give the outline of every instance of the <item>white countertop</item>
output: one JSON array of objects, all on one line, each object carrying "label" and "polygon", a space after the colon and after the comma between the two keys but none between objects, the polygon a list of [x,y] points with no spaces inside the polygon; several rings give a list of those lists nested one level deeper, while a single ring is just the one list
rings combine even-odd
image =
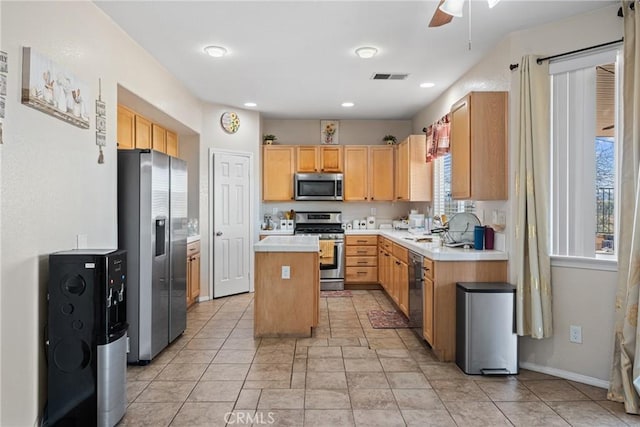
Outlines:
[{"label": "white countertop", "polygon": [[295,236],[271,235],[254,244],[254,248],[255,252],[319,252],[319,241],[318,236],[299,235]]},{"label": "white countertop", "polygon": [[199,235],[188,236],[187,239],[187,243],[190,243],[201,240],[200,239],[200,235],[198,234]]},{"label": "white countertop", "polygon": [[272,229],[274,230],[260,230],[259,233],[261,235],[292,235],[294,234],[294,230],[293,230],[292,230]]},{"label": "white countertop", "polygon": [[[472,249],[452,248],[441,246],[439,237],[435,235],[429,235],[413,234],[403,230],[389,230],[371,229],[369,230],[346,230],[345,235],[381,235],[403,246],[412,251],[436,261],[483,261],[508,260],[508,253],[496,250],[478,250]],[[434,242],[422,243],[417,243],[414,239],[422,237],[432,237]]]}]

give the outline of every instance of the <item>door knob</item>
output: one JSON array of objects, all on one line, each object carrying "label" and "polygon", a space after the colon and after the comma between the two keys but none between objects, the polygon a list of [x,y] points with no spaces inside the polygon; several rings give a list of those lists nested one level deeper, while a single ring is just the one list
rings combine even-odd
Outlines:
[{"label": "door knob", "polygon": [[221,231],[217,231],[219,232],[216,232],[216,236],[222,236],[223,233]]}]

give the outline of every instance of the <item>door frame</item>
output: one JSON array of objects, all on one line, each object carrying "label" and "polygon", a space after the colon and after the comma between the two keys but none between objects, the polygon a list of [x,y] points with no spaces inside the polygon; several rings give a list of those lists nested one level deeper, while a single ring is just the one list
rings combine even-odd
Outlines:
[{"label": "door frame", "polygon": [[[214,226],[215,222],[214,213],[214,202],[213,191],[215,183],[214,180],[214,156],[222,154],[234,155],[248,158],[249,162],[249,236],[248,242],[254,242],[255,225],[254,216],[255,210],[254,157],[253,152],[209,148],[208,153],[208,213],[207,217],[208,225],[208,255],[207,259],[208,271],[208,277],[209,299],[214,299],[214,293],[213,289],[214,285]],[[253,245],[249,249],[249,292],[254,293],[254,256]]]}]

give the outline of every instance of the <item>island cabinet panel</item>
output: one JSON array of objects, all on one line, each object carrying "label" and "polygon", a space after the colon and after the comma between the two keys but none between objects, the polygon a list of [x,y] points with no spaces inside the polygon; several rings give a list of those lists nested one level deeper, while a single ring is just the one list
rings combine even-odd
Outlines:
[{"label": "island cabinet panel", "polygon": [[[312,327],[317,326],[318,318],[320,289],[319,280],[319,252],[255,252],[255,259],[254,334],[255,337],[311,337]],[[282,266],[289,266],[290,279],[282,279]]]},{"label": "island cabinet panel", "polygon": [[[454,361],[456,354],[456,282],[505,282],[507,278],[507,261],[436,261],[431,263],[430,259],[425,259],[425,265],[432,269],[433,280],[432,307],[424,307],[424,314],[432,313],[433,330],[431,340],[425,336],[432,347],[434,353],[440,361]],[[426,319],[427,324],[432,319]]]}]

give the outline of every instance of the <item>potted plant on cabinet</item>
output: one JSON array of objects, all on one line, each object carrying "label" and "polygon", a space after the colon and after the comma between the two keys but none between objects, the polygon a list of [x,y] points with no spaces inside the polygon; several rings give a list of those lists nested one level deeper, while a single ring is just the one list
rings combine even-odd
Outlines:
[{"label": "potted plant on cabinet", "polygon": [[386,135],[383,137],[383,141],[386,142],[387,145],[392,145],[396,143],[397,141],[396,137],[392,135]]},{"label": "potted plant on cabinet", "polygon": [[264,134],[263,137],[263,143],[266,145],[272,145],[277,139],[277,137],[275,135],[271,134]]}]

